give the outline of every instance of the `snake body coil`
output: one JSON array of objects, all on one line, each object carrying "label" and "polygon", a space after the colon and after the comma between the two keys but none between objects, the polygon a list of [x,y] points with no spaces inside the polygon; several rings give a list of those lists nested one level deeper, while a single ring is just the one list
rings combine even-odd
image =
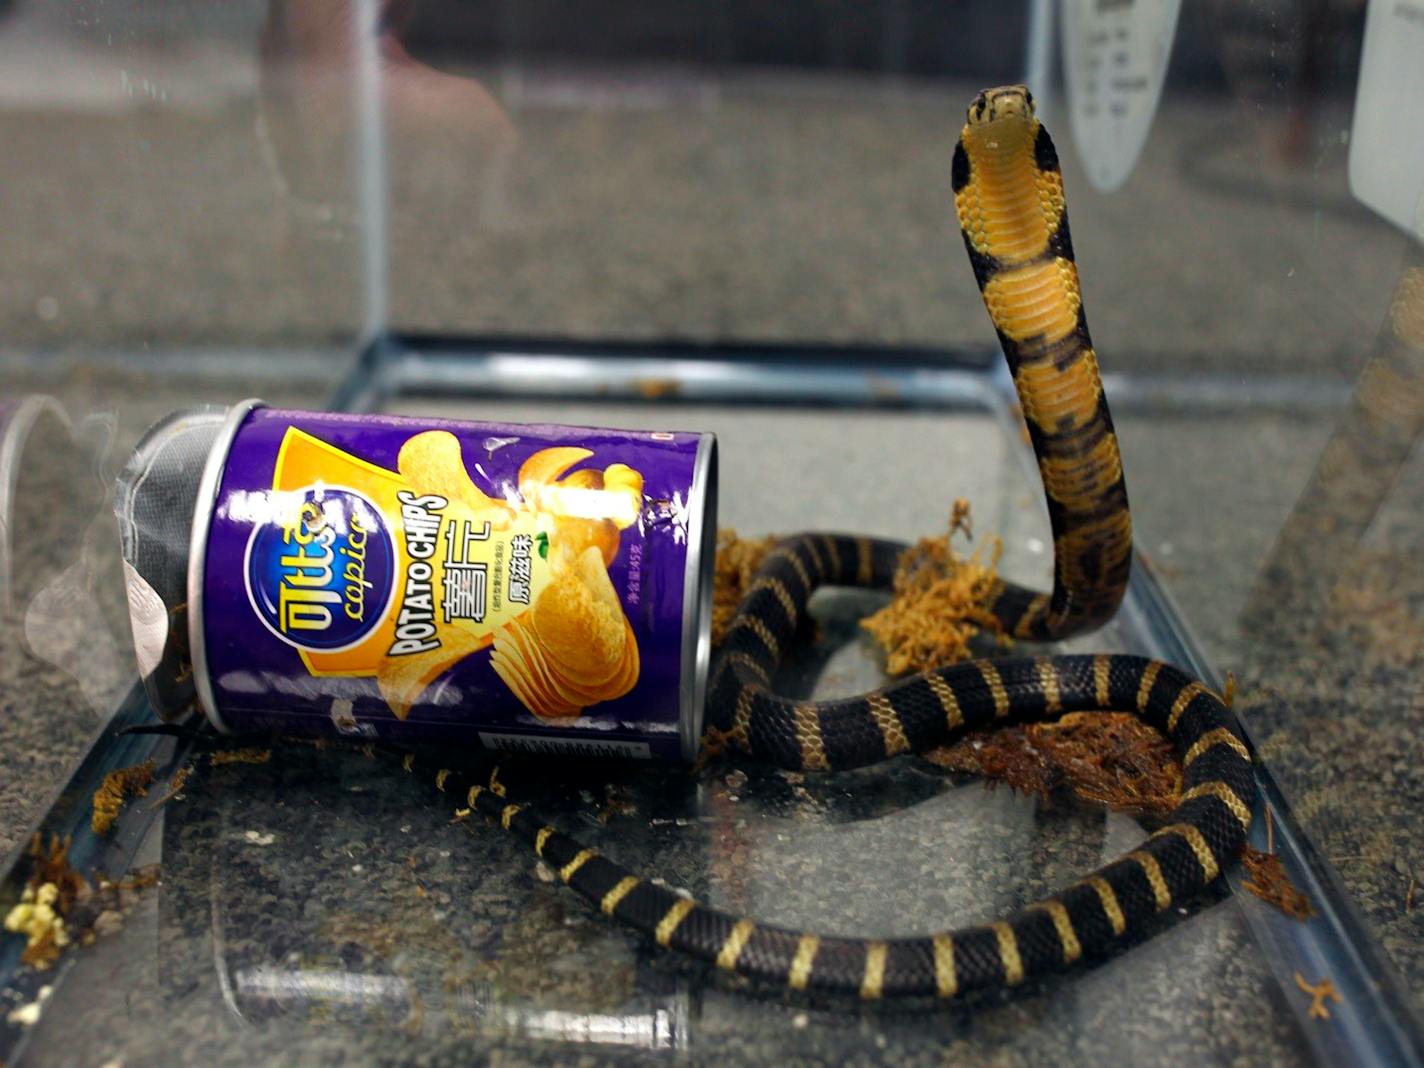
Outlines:
[{"label": "snake body coil", "polygon": [[[527,842],[562,880],[600,909],[668,947],[792,988],[847,992],[871,999],[891,995],[952,996],[1021,982],[1102,952],[1212,881],[1237,850],[1251,821],[1256,795],[1250,755],[1221,699],[1200,682],[1161,662],[1124,655],[1038,657],[969,661],[906,679],[866,696],[821,702],[795,701],[772,692],[772,678],[819,585],[889,586],[902,545],[863,538],[805,534],[788,539],[769,555],[739,609],[713,675],[709,713],[716,739],[788,768],[839,770],[938,745],[964,730],[1091,710],[1132,711],[1171,739],[1184,765],[1184,793],[1168,824],[1128,854],[1059,893],[993,923],[913,938],[878,940],[832,937],[774,927],[709,908],[628,871],[463,773],[432,767],[437,785]],[[1056,155],[1023,86],[991,90],[976,97],[952,160],[955,201],[971,263],[1013,374],[1045,486],[1055,544],[1055,584],[1047,595],[1004,584],[992,608],[1007,630],[1025,639],[1053,639],[1103,623],[1121,602],[1130,563],[1130,523],[1119,455],[1082,307]],[[408,771],[423,765],[418,757],[406,757]]]}]

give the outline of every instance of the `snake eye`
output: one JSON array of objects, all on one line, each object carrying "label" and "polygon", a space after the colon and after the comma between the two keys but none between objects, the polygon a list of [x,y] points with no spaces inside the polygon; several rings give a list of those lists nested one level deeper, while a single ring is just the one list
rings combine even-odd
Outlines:
[{"label": "snake eye", "polygon": [[1025,91],[1025,96],[1026,102],[1029,108],[1034,108],[1034,99],[1032,93],[1026,90]]}]

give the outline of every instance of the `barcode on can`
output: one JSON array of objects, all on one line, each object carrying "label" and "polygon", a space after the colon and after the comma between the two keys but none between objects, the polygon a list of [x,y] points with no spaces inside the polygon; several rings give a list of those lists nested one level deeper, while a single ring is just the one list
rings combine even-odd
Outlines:
[{"label": "barcode on can", "polygon": [[504,733],[479,732],[480,741],[487,749],[537,754],[549,754],[649,760],[652,755],[648,743],[622,740],[587,740]]}]

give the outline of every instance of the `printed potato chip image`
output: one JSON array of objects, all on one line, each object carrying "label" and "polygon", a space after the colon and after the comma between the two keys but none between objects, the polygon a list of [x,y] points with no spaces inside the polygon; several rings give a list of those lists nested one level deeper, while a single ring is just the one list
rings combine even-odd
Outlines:
[{"label": "printed potato chip image", "polygon": [[558,563],[570,565],[589,547],[597,547],[605,566],[610,566],[617,555],[620,545],[620,530],[612,521],[605,519],[591,519],[574,516],[555,516],[553,520],[554,530],[551,539],[551,551],[558,553]]},{"label": "printed potato chip image", "polygon": [[636,681],[638,660],[636,639],[629,624],[625,622],[627,633],[622,661],[614,675],[604,682],[593,686],[581,684],[568,676],[561,668],[559,658],[548,654],[535,636],[526,627],[516,624],[508,628],[509,638],[516,644],[526,663],[530,665],[536,676],[559,695],[584,707],[619,696],[627,692]]},{"label": "printed potato chip image", "polygon": [[[639,671],[638,643],[607,571],[619,555],[623,530],[635,523],[642,509],[642,475],[625,464],[571,470],[594,455],[587,447],[557,446],[536,451],[518,468],[518,495],[508,500],[487,494],[472,480],[459,437],[442,429],[411,435],[399,448],[396,473],[354,467],[348,478],[379,474],[401,520],[399,535],[406,547],[399,595],[392,599],[390,622],[370,640],[375,657],[358,648],[308,652],[311,670],[339,674],[374,674],[381,695],[397,719],[405,720],[424,692],[439,678],[469,656],[493,645],[489,666],[521,703],[540,719],[574,718],[589,706],[624,695],[636,684]],[[353,569],[353,589],[363,576]]]},{"label": "printed potato chip image", "polygon": [[638,643],[607,572],[604,555],[598,546],[587,546],[569,564],[563,555],[556,557],[558,572],[528,613],[514,620],[498,632],[491,663],[529,711],[542,718],[563,718],[588,706],[624,695],[635,686],[639,673]]},{"label": "printed potato chip image", "polygon": [[521,620],[510,625],[502,634],[508,641],[500,647],[510,656],[518,660],[526,669],[526,673],[537,687],[551,694],[555,699],[570,702],[580,708],[593,704],[599,699],[599,691],[582,688],[561,677],[551,665],[536,637],[532,635]]},{"label": "printed potato chip image", "polygon": [[636,684],[639,672],[639,659],[636,640],[629,625],[623,661],[616,673],[609,681],[594,689],[578,686],[560,673],[556,664],[546,657],[536,638],[516,623],[504,629],[496,637],[492,663],[501,676],[530,711],[542,718],[564,718],[594,704],[624,695]]},{"label": "printed potato chip image", "polygon": [[621,506],[610,510],[610,517],[619,525],[620,529],[625,529],[635,521],[642,508],[643,492],[643,478],[640,473],[624,464],[618,463],[607,467],[603,473],[603,488],[607,494],[620,496],[623,502]]},{"label": "printed potato chip image", "polygon": [[518,476],[519,493],[527,506],[537,508],[539,495],[543,487],[554,483],[576,464],[592,456],[592,451],[581,447],[560,446],[541,450],[528,458],[520,468]]},{"label": "printed potato chip image", "polygon": [[577,489],[583,489],[602,490],[605,486],[603,473],[595,469],[583,469],[571,473],[558,481],[561,486]]},{"label": "printed potato chip image", "polygon": [[588,702],[576,703],[542,686],[536,681],[533,669],[524,662],[507,655],[503,649],[497,647],[491,657],[491,665],[499,676],[527,708],[542,718],[562,719],[576,716]]},{"label": "printed potato chip image", "polygon": [[[583,709],[598,702],[600,695],[587,693],[561,685],[551,672],[547,663],[535,644],[531,654],[518,661],[518,666],[522,666],[533,703],[525,702],[531,711],[542,718],[559,717],[571,714],[577,715]],[[529,649],[529,645],[518,646],[519,638],[511,633],[511,638],[518,648]],[[517,654],[511,653],[509,658],[512,663],[517,659]]]},{"label": "printed potato chip image", "polygon": [[397,466],[413,492],[444,497],[460,515],[470,514],[476,523],[489,522],[491,530],[537,529],[546,532],[540,555],[547,560],[548,580],[528,608],[479,640],[458,639],[433,652],[383,661],[377,676],[382,692],[396,715],[403,719],[422,691],[464,657],[492,643],[491,668],[530,712],[547,720],[576,716],[586,707],[627,694],[636,683],[640,667],[635,637],[607,571],[619,553],[622,531],[636,522],[642,508],[642,475],[625,464],[570,470],[594,454],[583,447],[555,447],[535,452],[522,463],[517,479],[521,499],[516,506],[486,495],[470,478],[457,437],[445,431],[429,431],[410,438],[401,449]]},{"label": "printed potato chip image", "polygon": [[540,596],[531,612],[533,627],[541,646],[558,661],[565,674],[579,683],[594,686],[607,681],[621,665],[626,637],[625,621],[619,601],[597,548],[589,547],[576,561],[575,568],[556,576]]},{"label": "printed potato chip image", "polygon": [[477,636],[461,627],[450,627],[443,633],[441,646],[433,651],[398,657],[384,657],[378,665],[376,677],[380,693],[398,719],[404,720],[413,704],[430,684],[464,658],[486,647],[492,642],[493,634]]},{"label": "printed potato chip image", "polygon": [[519,471],[519,492],[526,506],[550,515],[609,521],[620,531],[634,524],[641,512],[643,499],[643,482],[641,474],[624,464],[614,464],[603,470],[585,469],[568,473],[571,467],[593,455],[587,448],[559,447],[540,451],[527,459]]},{"label": "printed potato chip image", "polygon": [[[630,625],[625,620],[626,637],[622,664],[612,677],[597,689],[598,700],[609,700],[627,693],[637,681],[639,658],[636,638]],[[562,682],[557,661],[550,661],[550,669]]]},{"label": "printed potato chip image", "polygon": [[459,440],[448,431],[429,431],[411,437],[401,448],[398,459],[398,468],[411,490],[418,494],[434,494],[459,501],[478,515],[480,519],[489,519],[496,530],[507,527],[516,513],[505,502],[489,497],[472,482],[464,465]]}]

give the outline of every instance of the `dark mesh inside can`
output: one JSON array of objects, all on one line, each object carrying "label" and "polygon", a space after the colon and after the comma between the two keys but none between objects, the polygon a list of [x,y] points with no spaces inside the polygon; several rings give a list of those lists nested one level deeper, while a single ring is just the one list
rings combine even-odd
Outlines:
[{"label": "dark mesh inside can", "polygon": [[188,570],[195,506],[202,473],[228,413],[224,408],[207,407],[176,412],[147,432],[118,480],[115,499],[130,611],[140,672],[154,710],[164,719],[178,718],[191,708],[195,695],[188,640]]}]

